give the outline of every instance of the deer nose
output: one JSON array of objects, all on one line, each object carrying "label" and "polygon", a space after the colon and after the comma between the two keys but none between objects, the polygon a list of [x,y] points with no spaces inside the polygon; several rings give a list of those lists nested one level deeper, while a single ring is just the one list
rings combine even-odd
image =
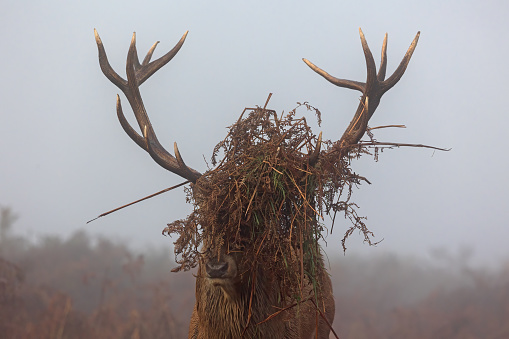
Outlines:
[{"label": "deer nose", "polygon": [[211,261],[206,264],[206,270],[208,277],[213,278],[221,278],[225,276],[227,272],[228,268],[228,263],[223,261],[220,262],[216,261]]}]

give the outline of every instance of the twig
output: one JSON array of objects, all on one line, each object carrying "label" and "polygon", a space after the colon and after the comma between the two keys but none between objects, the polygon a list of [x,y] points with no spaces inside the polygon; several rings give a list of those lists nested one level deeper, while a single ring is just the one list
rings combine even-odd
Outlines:
[{"label": "twig", "polygon": [[294,128],[302,121],[306,122],[306,121],[305,117],[303,117],[299,119],[282,135],[282,136],[277,143],[277,145],[281,144],[288,133]]},{"label": "twig", "polygon": [[312,298],[310,299],[320,314],[320,315],[324,321],[325,321],[329,328],[333,333],[337,339],[339,339],[339,337],[332,327],[332,326],[327,319],[321,310],[317,305],[313,299]]},{"label": "twig", "polygon": [[98,219],[102,217],[110,214],[119,210],[137,203],[148,199],[154,197],[158,195],[174,189],[182,186],[186,184],[190,183],[190,181],[186,181],[184,182],[179,184],[165,189],[156,193],[150,195],[130,203],[114,209],[110,211],[106,212],[91,220],[87,221],[87,224]]},{"label": "twig", "polygon": [[257,326],[268,321],[273,318],[285,311],[286,311],[302,303],[304,303],[310,300],[312,300],[313,296],[311,296],[306,299],[299,302],[293,303],[293,304],[281,309],[278,311],[270,315],[265,319],[255,325]]},{"label": "twig", "polygon": [[269,101],[272,95],[272,93],[269,93],[268,97],[264,106],[263,109],[265,111]]},{"label": "twig", "polygon": [[369,127],[367,129],[368,131],[375,130],[375,129],[388,128],[392,127],[401,128],[406,128],[406,126],[404,125],[383,125],[385,126]]},{"label": "twig", "polygon": [[446,149],[422,144],[413,144],[401,143],[381,142],[365,142],[361,141],[356,144],[350,146],[388,146],[401,147],[399,146],[408,147],[413,147],[428,148],[436,150],[445,151],[449,151],[452,149],[450,148]]}]

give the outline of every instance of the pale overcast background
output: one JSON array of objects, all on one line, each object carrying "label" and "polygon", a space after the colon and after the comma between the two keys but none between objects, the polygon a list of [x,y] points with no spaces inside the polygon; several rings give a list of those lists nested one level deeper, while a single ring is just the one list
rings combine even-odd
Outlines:
[{"label": "pale overcast background", "polygon": [[[115,95],[120,91],[104,77],[99,67],[93,29],[97,27],[112,66],[124,77],[126,55],[133,31],[137,31],[138,51],[142,56],[156,40],[161,40],[155,58],[172,48],[186,30],[190,32],[179,54],[140,88],[159,140],[170,150],[176,140],[187,164],[203,172],[212,150],[246,106],[263,105],[269,92],[274,93],[269,107],[278,111],[293,109],[297,101],[308,101],[322,111],[324,138],[338,139],[354,114],[361,93],[333,86],[308,68],[300,59],[305,57],[337,77],[365,81],[365,64],[357,28],[362,27],[378,65],[383,35],[388,32],[388,75],[396,68],[418,30],[422,32],[418,45],[403,79],[385,95],[370,125],[405,124],[407,129],[377,130],[376,137],[381,141],[421,143],[453,149],[449,152],[436,152],[427,149],[405,148],[383,152],[378,163],[368,158],[353,163],[353,169],[373,182],[358,189],[354,197],[378,239],[386,239],[375,249],[362,244],[360,236],[352,237],[346,257],[342,254],[340,239],[348,223],[339,218],[327,248],[329,257],[348,258],[349,253],[372,255],[386,251],[427,258],[438,247],[457,254],[472,251],[476,263],[489,265],[509,258],[509,212],[507,194],[509,188],[506,129],[509,125],[506,103],[509,90],[509,20],[507,1],[255,1],[13,1],[3,0],[0,15],[1,40],[0,123],[0,205],[9,206],[20,215],[15,231],[36,238],[45,234],[69,235],[79,229],[120,239],[135,247],[162,246],[171,242],[160,234],[167,222],[186,217],[190,210],[181,188],[85,225],[86,221],[105,211],[183,181],[160,167],[123,132],[115,114]],[[123,98],[125,112],[131,119],[132,113]]]}]

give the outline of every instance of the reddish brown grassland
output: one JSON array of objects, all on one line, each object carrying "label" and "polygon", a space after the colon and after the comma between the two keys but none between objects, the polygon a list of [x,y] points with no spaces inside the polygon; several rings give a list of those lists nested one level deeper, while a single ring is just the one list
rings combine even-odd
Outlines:
[{"label": "reddish brown grassland", "polygon": [[[0,246],[0,338],[183,338],[187,336],[189,318],[194,300],[194,277],[189,273],[170,273],[172,266],[170,252],[166,249],[146,251],[142,254],[136,253],[123,244],[106,239],[93,239],[84,232],[78,232],[67,239],[47,236],[34,244],[23,238],[4,231]],[[501,338],[509,338],[509,264],[501,265],[495,270],[472,269],[460,256],[445,259],[437,255],[434,262],[385,254],[372,258],[360,257],[347,253],[344,260],[331,262],[331,270],[337,307],[334,327],[342,338],[356,339],[373,338],[445,338]],[[380,249],[366,248],[366,252]]]}]

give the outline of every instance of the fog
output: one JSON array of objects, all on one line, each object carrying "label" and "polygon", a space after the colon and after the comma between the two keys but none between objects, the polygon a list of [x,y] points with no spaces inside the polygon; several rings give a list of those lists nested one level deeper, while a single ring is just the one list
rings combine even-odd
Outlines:
[{"label": "fog", "polygon": [[[507,2],[498,1],[466,2],[431,1],[416,3],[405,1],[366,2],[320,1],[259,1],[255,2],[111,1],[66,2],[65,1],[3,1],[0,16],[2,39],[0,97],[0,206],[10,206],[19,216],[16,231],[35,240],[48,233],[66,237],[83,227],[91,234],[108,236],[138,248],[168,246],[172,240],[160,235],[167,222],[186,217],[191,209],[181,188],[85,225],[87,221],[108,210],[181,182],[179,177],[164,170],[126,136],[115,116],[115,94],[119,92],[100,72],[93,30],[98,29],[113,67],[122,75],[132,32],[136,31],[139,54],[144,54],[155,41],[160,41],[155,57],[168,50],[189,30],[187,40],[176,57],[141,87],[142,95],[159,140],[170,149],[175,140],[188,165],[205,172],[214,145],[225,137],[227,129],[245,108],[264,104],[269,93],[274,93],[268,107],[280,112],[294,108],[297,102],[307,101],[322,111],[323,125],[314,131],[323,131],[324,138],[337,141],[356,110],[360,93],[331,85],[308,68],[300,59],[305,57],[337,77],[365,81],[365,64],[357,29],[361,26],[378,64],[383,35],[388,32],[388,75],[396,68],[417,31],[422,31],[418,46],[402,80],[385,95],[370,125],[404,124],[408,128],[376,130],[378,141],[421,143],[452,149],[448,153],[408,147],[383,152],[378,163],[367,157],[353,163],[354,171],[368,178],[373,185],[362,185],[353,195],[380,243],[376,248],[363,244],[360,236],[350,238],[345,257],[339,242],[348,225],[346,220],[337,220],[333,234],[327,238],[327,254],[344,261],[357,252],[370,257],[392,252],[407,256],[432,258],[444,250],[452,255],[468,254],[476,265],[492,265],[509,257],[506,240],[509,236],[507,200],[509,162],[505,156],[507,115],[500,101],[507,97],[509,48],[505,40],[509,30]],[[125,107],[126,114],[133,123],[130,110]]]},{"label": "fog", "polygon": [[[90,237],[86,232],[78,231],[65,238],[57,236],[43,236],[36,245],[13,233],[16,226],[11,224],[10,230],[5,228],[0,241],[0,332],[6,338],[140,338],[187,338],[191,313],[194,305],[194,276],[189,272],[171,273],[168,263],[168,252],[166,247],[144,249],[143,254],[136,253],[122,242],[99,237]],[[509,334],[509,307],[509,262],[493,271],[470,267],[462,257],[448,256],[436,257],[433,261],[388,254],[371,257],[348,253],[348,260],[332,260],[330,268],[336,306],[333,328],[339,338],[360,339],[370,338],[413,339],[507,338]]]}]

